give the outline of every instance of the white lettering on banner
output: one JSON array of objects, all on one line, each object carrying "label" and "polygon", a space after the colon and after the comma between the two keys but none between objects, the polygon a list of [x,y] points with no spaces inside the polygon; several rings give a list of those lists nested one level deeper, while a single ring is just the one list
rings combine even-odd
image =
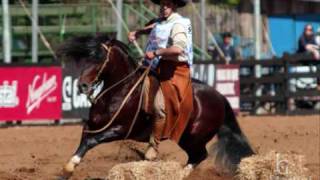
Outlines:
[{"label": "white lettering on banner", "polygon": [[217,83],[216,86],[216,90],[224,95],[234,95],[236,94],[235,89],[235,83],[231,82],[233,83]]},{"label": "white lettering on banner", "polygon": [[78,79],[72,79],[72,76],[65,76],[63,80],[62,93],[63,102],[62,107],[63,111],[70,111],[73,109],[83,108],[87,108],[91,106],[91,104],[87,98],[86,95],[82,94],[79,94],[78,89],[77,82],[78,84]]},{"label": "white lettering on banner", "polygon": [[226,97],[230,104],[233,110],[234,109],[239,109],[240,107],[239,106],[240,102],[239,97],[235,96],[231,96],[233,97]]},{"label": "white lettering on banner", "polygon": [[239,70],[237,69],[218,69],[217,72],[217,81],[238,81],[239,79]]},{"label": "white lettering on banner", "polygon": [[87,98],[88,97],[84,94],[79,94],[78,92],[78,88],[77,83],[78,85],[78,79],[76,79],[73,83],[73,94],[72,92],[73,98],[73,107],[77,109],[77,108],[90,107],[91,105]]},{"label": "white lettering on banner", "polygon": [[8,81],[3,81],[3,85],[0,85],[0,107],[10,108],[14,108],[14,107],[18,106],[19,102],[19,98],[17,96],[18,83],[15,79],[15,81],[12,81],[12,86],[11,84],[10,86]]},{"label": "white lettering on banner", "polygon": [[62,109],[65,111],[71,111],[72,109],[72,103],[71,105],[72,97],[71,99],[72,91],[72,77],[70,76],[65,76],[63,80],[62,89],[62,96],[63,100]]},{"label": "white lettering on banner", "polygon": [[27,113],[28,114],[30,114],[35,108],[39,108],[42,101],[50,95],[57,87],[57,77],[54,75],[52,75],[47,81],[47,74],[45,73],[44,72],[42,82],[36,89],[36,86],[37,82],[41,80],[41,76],[40,75],[36,75],[33,80],[32,84],[28,86],[28,98],[26,103]]}]

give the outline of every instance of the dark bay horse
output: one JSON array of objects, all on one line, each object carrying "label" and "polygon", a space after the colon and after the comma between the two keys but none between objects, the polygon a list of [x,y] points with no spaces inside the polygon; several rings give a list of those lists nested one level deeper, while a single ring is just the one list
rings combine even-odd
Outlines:
[{"label": "dark bay horse", "polygon": [[[88,121],[85,121],[80,145],[72,157],[64,167],[64,178],[70,177],[75,168],[80,162],[88,150],[100,144],[128,138],[133,140],[147,142],[151,131],[152,125],[151,121],[140,108],[140,102],[142,90],[142,83],[137,83],[145,71],[145,68],[141,68],[128,54],[128,47],[123,43],[119,41],[110,39],[106,36],[84,36],[74,38],[67,41],[62,45],[57,52],[60,58],[64,57],[67,60],[73,60],[78,62],[82,70],[79,80],[79,88],[80,92],[87,94],[93,101],[90,111]],[[241,158],[252,155],[253,151],[248,143],[237,122],[234,114],[226,98],[212,88],[199,81],[193,80],[194,98],[194,107],[191,118],[178,144],[188,155],[188,164],[197,165],[207,157],[208,153],[205,146],[216,134],[219,140],[210,149],[215,156],[215,166],[222,168],[227,172],[234,173]],[[132,91],[131,95],[128,91]],[[127,101],[123,100],[127,97]],[[133,117],[137,114],[137,118]]]}]

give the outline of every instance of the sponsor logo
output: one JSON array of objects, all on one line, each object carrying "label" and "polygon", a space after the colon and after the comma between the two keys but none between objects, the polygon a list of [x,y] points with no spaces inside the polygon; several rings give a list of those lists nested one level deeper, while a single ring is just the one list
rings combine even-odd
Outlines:
[{"label": "sponsor logo", "polygon": [[73,79],[73,77],[71,76],[65,76],[63,80],[62,88],[62,94],[63,102],[62,107],[63,111],[71,111],[77,109],[89,108],[91,105],[86,95],[84,94],[79,94],[77,85],[78,83],[78,79]]},{"label": "sponsor logo", "polygon": [[13,80],[11,86],[8,81],[3,81],[3,85],[0,85],[0,107],[9,108],[13,108],[18,106],[19,102],[19,97],[18,99],[17,94],[18,82]]},{"label": "sponsor logo", "polygon": [[[56,101],[56,97],[49,97],[49,96],[57,87],[57,79],[56,75],[52,75],[51,77],[47,79],[47,75],[45,72],[42,77],[42,81],[41,82],[41,77],[40,75],[36,75],[33,80],[32,85],[31,83],[28,87],[28,98],[26,103],[27,113],[28,114],[30,114],[35,108],[39,108],[42,101],[47,98],[47,101],[50,102],[54,102]],[[39,81],[40,83],[40,84],[38,83]],[[36,85],[39,84],[38,86]]]}]

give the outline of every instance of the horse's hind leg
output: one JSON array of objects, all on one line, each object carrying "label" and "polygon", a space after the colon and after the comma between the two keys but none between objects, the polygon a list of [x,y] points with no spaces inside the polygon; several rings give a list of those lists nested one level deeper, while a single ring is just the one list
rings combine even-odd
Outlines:
[{"label": "horse's hind leg", "polygon": [[196,166],[206,158],[208,154],[206,149],[205,144],[203,145],[197,145],[193,147],[184,147],[184,149],[188,155],[188,163],[186,164],[192,164],[190,165]]},{"label": "horse's hind leg", "polygon": [[209,142],[205,140],[207,139],[202,139],[198,137],[197,138],[192,136],[193,135],[184,135],[181,140],[179,144],[180,147],[187,153],[188,157],[188,164],[190,164],[194,166],[198,165],[199,163],[205,159],[208,155],[206,148],[206,143]]}]

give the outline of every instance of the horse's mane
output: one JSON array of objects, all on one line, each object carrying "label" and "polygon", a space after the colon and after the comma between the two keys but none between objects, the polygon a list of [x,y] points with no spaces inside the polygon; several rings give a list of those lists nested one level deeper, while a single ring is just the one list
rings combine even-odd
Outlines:
[{"label": "horse's mane", "polygon": [[98,63],[102,62],[105,58],[106,54],[106,51],[102,48],[101,44],[107,44],[114,45],[118,47],[127,55],[128,55],[128,60],[135,65],[133,58],[129,55],[128,51],[129,49],[127,45],[122,42],[115,39],[108,38],[110,37],[106,35],[86,35],[84,36],[79,36],[71,38],[67,40],[61,45],[58,48],[56,52],[59,59],[61,59],[65,58],[68,60],[72,60],[77,62],[84,59],[90,61],[92,61]]}]

